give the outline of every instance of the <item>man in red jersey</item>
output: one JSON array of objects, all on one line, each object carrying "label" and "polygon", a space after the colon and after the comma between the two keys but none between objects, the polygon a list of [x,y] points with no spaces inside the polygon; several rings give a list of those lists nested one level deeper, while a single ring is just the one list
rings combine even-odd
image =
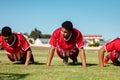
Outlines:
[{"label": "man in red jersey", "polygon": [[[119,65],[120,65],[120,38],[117,38],[107,43],[102,47],[100,49],[98,52],[99,61],[100,67],[104,67],[104,66],[109,60],[110,59],[114,64]],[[109,52],[106,56],[104,59],[104,54],[105,52]]]},{"label": "man in red jersey", "polygon": [[18,33],[12,33],[12,31],[10,27],[6,26],[2,28],[0,36],[0,48],[3,48],[4,49],[6,54],[10,61],[19,61],[23,62],[26,67],[29,63],[30,62],[34,63],[34,60],[30,46],[26,39],[22,34]]},{"label": "man in red jersey", "polygon": [[62,60],[63,58],[63,63],[68,63],[68,58],[72,59],[73,60],[73,64],[77,64],[77,57],[79,53],[80,55],[80,57],[82,61],[82,66],[86,67],[86,58],[84,48],[83,49],[84,44],[83,37],[80,31],[74,28],[73,29],[73,25],[72,22],[68,21],[64,21],[66,22],[63,22],[61,27],[55,30],[52,35],[49,43],[50,43],[51,46],[48,53],[47,64],[45,65],[50,66],[51,64],[51,62],[54,55],[55,50],[55,48],[58,55]]}]

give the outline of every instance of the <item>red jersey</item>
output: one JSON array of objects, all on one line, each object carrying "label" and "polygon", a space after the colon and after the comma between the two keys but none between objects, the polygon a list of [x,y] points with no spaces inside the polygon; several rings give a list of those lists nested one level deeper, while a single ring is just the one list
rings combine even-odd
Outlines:
[{"label": "red jersey", "polygon": [[[13,33],[13,37],[14,37],[14,39],[13,42],[11,44],[8,44],[8,43],[7,44],[5,40],[3,40],[2,35],[0,35],[0,48],[4,48],[4,49],[8,57],[11,61],[16,61],[22,58],[22,57],[24,57],[23,55],[25,55],[26,54],[26,50],[30,47],[29,43],[27,41],[26,38],[22,34],[19,33]],[[26,57],[26,56],[25,57]]]},{"label": "red jersey", "polygon": [[111,59],[113,63],[120,63],[120,38],[117,38],[109,42],[105,45],[105,48],[107,52],[110,52],[110,59]]},{"label": "red jersey", "polygon": [[120,52],[120,38],[117,38],[109,42],[105,45],[105,48],[107,52],[110,52],[116,50],[114,51]]},{"label": "red jersey", "polygon": [[67,40],[63,40],[65,39],[63,38],[61,32],[61,28],[59,28],[55,30],[52,35],[49,43],[51,43],[49,44],[55,47],[59,46],[61,49],[66,50],[70,50],[74,48],[75,46],[79,47],[83,47],[84,44],[83,37],[80,31],[74,28],[73,27],[73,31],[69,39],[70,40],[65,41]]}]

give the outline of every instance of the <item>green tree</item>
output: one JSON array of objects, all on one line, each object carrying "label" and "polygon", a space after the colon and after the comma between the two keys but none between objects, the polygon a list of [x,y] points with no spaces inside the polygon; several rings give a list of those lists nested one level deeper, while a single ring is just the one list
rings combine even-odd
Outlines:
[{"label": "green tree", "polygon": [[30,37],[28,33],[23,33],[23,35],[27,36],[29,38]]},{"label": "green tree", "polygon": [[34,39],[35,41],[37,38],[41,38],[42,34],[41,31],[35,28],[30,34],[30,37]]},{"label": "green tree", "polygon": [[41,38],[50,38],[52,36],[49,34],[42,34]]}]

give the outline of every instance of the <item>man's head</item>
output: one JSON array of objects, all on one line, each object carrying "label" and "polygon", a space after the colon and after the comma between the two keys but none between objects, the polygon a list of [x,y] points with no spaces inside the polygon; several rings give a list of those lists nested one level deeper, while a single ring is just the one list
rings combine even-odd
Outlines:
[{"label": "man's head", "polygon": [[72,22],[68,21],[64,21],[66,22],[63,22],[61,26],[62,26],[62,28],[61,32],[63,37],[67,39],[70,35],[71,34],[73,29],[73,25]]},{"label": "man's head", "polygon": [[66,21],[62,23],[62,28],[64,28],[69,31],[72,31],[73,27],[73,25],[71,21]]},{"label": "man's head", "polygon": [[5,37],[8,36],[12,35],[12,31],[10,27],[6,26],[4,27],[3,27],[1,32],[3,37],[4,35]]},{"label": "man's head", "polygon": [[3,38],[7,43],[11,43],[12,41],[12,31],[10,27],[6,26],[2,28],[1,33],[3,37]]}]

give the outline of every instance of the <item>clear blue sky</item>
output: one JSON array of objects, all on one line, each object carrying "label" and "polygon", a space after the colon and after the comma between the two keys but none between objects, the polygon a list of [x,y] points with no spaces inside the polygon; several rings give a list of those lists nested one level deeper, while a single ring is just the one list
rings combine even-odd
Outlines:
[{"label": "clear blue sky", "polygon": [[36,28],[42,32],[42,34],[52,34],[53,30],[54,30],[62,25],[60,24],[66,20],[69,20],[73,22],[75,28],[78,28],[82,33],[83,34],[101,34],[105,39],[105,40],[109,39],[113,39],[117,37],[120,37],[120,0],[0,0],[0,29],[4,26],[10,26],[13,30],[14,31],[25,33],[26,31],[29,35],[30,33],[35,28]]}]

